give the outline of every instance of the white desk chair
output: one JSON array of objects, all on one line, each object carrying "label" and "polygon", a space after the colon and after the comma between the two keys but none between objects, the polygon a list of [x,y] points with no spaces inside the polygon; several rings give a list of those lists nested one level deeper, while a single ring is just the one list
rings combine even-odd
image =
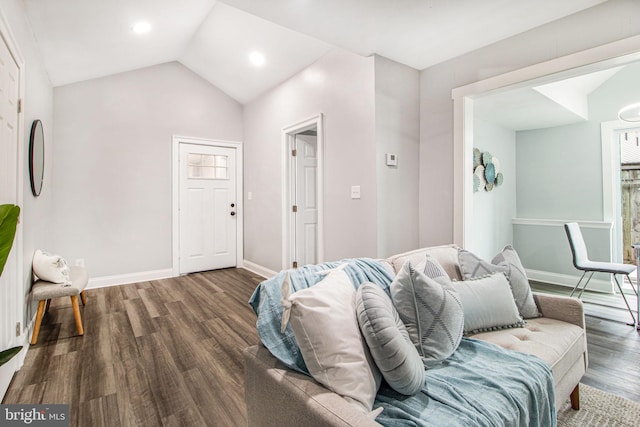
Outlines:
[{"label": "white desk chair", "polygon": [[583,274],[571,293],[571,297],[578,290],[581,283],[586,274],[590,273],[584,285],[579,293],[578,298],[581,298],[582,294],[595,272],[602,272],[612,274],[621,295],[633,320],[632,326],[637,326],[636,318],[623,292],[617,277],[618,273],[626,276],[637,298],[638,293],[633,284],[629,275],[637,269],[635,265],[608,262],[599,262],[589,260],[587,250],[579,225],[574,222],[564,224],[565,229],[569,242],[573,256],[573,263],[576,269],[583,271]]}]

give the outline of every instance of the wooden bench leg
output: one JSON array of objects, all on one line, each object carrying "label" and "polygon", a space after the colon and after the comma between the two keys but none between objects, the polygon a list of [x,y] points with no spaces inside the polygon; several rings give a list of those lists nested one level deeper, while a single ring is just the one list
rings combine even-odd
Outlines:
[{"label": "wooden bench leg", "polygon": [[78,334],[82,336],[84,333],[83,328],[82,321],[79,308],[78,299],[77,295],[73,295],[72,297],[71,295],[71,300]]},{"label": "wooden bench leg", "polygon": [[47,299],[46,302],[45,314],[47,314],[49,310],[51,302],[51,299]]},{"label": "wooden bench leg", "polygon": [[86,296],[84,291],[83,291],[80,293],[81,299],[83,306],[86,305]]},{"label": "wooden bench leg", "polygon": [[570,394],[571,407],[575,410],[579,410],[580,408],[579,387],[579,383]]},{"label": "wooden bench leg", "polygon": [[44,313],[46,302],[45,300],[39,300],[36,318],[33,332],[32,337],[30,344],[32,345],[36,344],[38,337],[41,324]]}]

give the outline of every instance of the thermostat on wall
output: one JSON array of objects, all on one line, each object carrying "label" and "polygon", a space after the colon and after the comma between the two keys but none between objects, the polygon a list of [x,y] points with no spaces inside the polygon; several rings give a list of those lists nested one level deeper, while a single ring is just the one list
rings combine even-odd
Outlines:
[{"label": "thermostat on wall", "polygon": [[386,165],[389,166],[397,166],[397,155],[395,154],[390,153],[386,153]]}]

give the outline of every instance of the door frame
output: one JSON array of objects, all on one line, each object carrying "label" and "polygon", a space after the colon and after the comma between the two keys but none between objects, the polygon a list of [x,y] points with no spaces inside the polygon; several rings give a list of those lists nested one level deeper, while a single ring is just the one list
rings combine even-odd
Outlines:
[{"label": "door frame", "polygon": [[318,210],[317,237],[316,248],[317,258],[316,263],[324,262],[324,196],[323,188],[324,176],[324,142],[323,113],[283,128],[281,132],[282,136],[281,152],[282,167],[282,269],[291,269],[293,228],[291,205],[291,191],[292,165],[290,151],[295,135],[313,128],[317,128],[317,179],[316,186]]},{"label": "door frame", "polygon": [[0,9],[0,37],[8,48],[18,68],[18,98],[22,104],[22,110],[18,113],[16,134],[17,152],[16,203],[21,209],[20,216],[12,249],[16,251],[17,277],[17,282],[15,286],[16,306],[18,307],[17,320],[20,324],[20,335],[15,338],[15,345],[23,346],[23,350],[15,357],[0,368],[0,396],[4,395],[15,372],[22,367],[28,349],[29,325],[32,319],[26,318],[27,308],[27,301],[26,296],[31,285],[31,277],[26,283],[27,278],[25,274],[23,263],[24,255],[23,241],[24,197],[25,148],[24,141],[25,104],[24,100],[25,90],[25,62],[14,35],[3,12]]},{"label": "door frame", "polygon": [[240,142],[208,139],[202,138],[173,135],[172,138],[172,263],[173,277],[180,276],[179,259],[180,226],[179,203],[180,173],[179,162],[179,149],[181,143],[197,145],[211,146],[236,149],[236,225],[236,268],[243,268],[243,207],[242,203],[243,187],[243,144]]},{"label": "door frame", "polygon": [[622,217],[617,215],[619,206],[621,205],[621,186],[620,167],[621,163],[620,148],[620,143],[617,137],[617,132],[632,129],[636,129],[640,127],[640,123],[636,122],[625,122],[620,120],[601,122],[602,177],[603,187],[603,221],[613,223],[613,228],[611,236],[612,260],[614,262],[623,263],[623,255]]}]

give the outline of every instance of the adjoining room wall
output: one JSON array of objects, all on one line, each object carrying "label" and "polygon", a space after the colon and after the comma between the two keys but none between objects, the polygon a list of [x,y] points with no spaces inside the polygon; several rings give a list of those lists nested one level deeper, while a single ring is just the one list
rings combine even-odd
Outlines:
[{"label": "adjoining room wall", "polygon": [[485,259],[490,259],[506,245],[513,243],[513,233],[512,220],[516,215],[516,132],[479,119],[475,117],[474,124],[474,147],[483,152],[489,152],[499,160],[500,170],[504,178],[502,185],[495,187],[490,191],[481,188],[473,195],[473,212],[471,236],[472,247],[467,248]]},{"label": "adjoining room wall", "polygon": [[[245,220],[244,237],[245,259],[262,267],[276,271],[282,269],[282,207],[283,199],[282,170],[284,163],[282,129],[322,113],[324,118],[324,260],[337,260],[348,257],[375,256],[377,244],[375,119],[374,102],[374,60],[340,50],[334,50],[295,76],[244,106],[245,178]],[[361,185],[361,199],[350,199],[351,185]],[[248,200],[247,192],[252,192],[252,200]]]},{"label": "adjoining room wall", "polygon": [[54,137],[57,143],[53,158],[53,189],[55,193],[51,224],[53,236],[49,250],[64,255],[71,263],[83,258],[92,278],[172,269],[172,136],[176,135],[233,141],[242,141],[242,108],[240,104],[177,62],[172,62],[142,69],[55,88],[54,93]]},{"label": "adjoining room wall", "polygon": [[[601,133],[601,123],[616,120],[619,109],[631,103],[640,101],[640,63],[633,63],[616,73],[588,96],[589,118],[586,122],[549,128],[517,132],[517,216],[521,221],[514,225],[515,244],[526,267],[544,275],[545,280],[568,285],[575,285],[577,270],[572,266],[570,249],[563,227],[565,221],[583,222],[582,229],[592,260],[613,261],[615,234],[622,232],[603,217],[603,175]],[[607,290],[609,281],[607,275],[600,275],[599,279],[604,280],[600,290]]]},{"label": "adjoining room wall", "polygon": [[[377,177],[378,247],[377,256],[382,258],[417,248],[418,244],[418,192],[419,170],[419,71],[380,56],[375,55],[375,93],[376,159]],[[386,166],[386,153],[396,154],[398,161],[397,166]]]},{"label": "adjoining room wall", "polygon": [[[449,243],[453,240],[453,110],[451,96],[452,89],[521,68],[640,34],[640,23],[635,17],[640,16],[640,2],[632,0],[617,0],[606,2],[594,7],[426,69],[421,72],[421,98],[420,197],[420,246]],[[440,201],[435,206],[433,200]]]}]

